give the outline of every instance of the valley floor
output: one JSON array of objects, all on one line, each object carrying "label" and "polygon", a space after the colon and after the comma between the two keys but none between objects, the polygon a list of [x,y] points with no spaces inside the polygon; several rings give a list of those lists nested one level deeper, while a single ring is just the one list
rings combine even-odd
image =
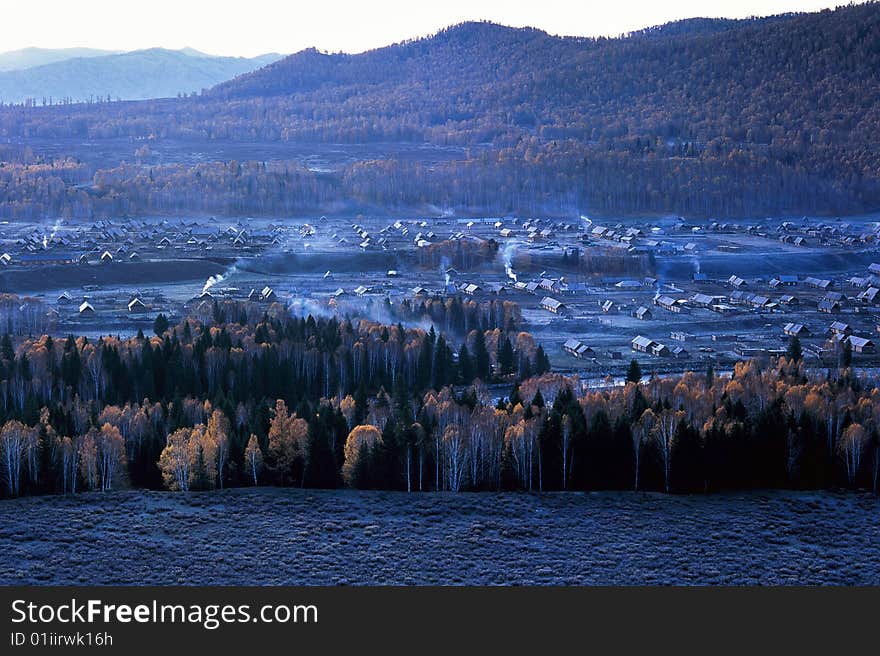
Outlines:
[{"label": "valley floor", "polygon": [[766,492],[671,498],[655,494],[607,493],[408,495],[404,493],[300,490],[263,488],[192,494],[135,491],[0,501],[0,584],[180,584],[185,585],[490,584],[880,584],[880,501],[867,495],[824,493]]}]

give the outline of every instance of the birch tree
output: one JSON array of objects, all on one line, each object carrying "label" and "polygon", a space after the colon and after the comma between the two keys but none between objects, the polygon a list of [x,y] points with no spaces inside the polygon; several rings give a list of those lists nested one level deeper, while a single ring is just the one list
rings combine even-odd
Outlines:
[{"label": "birch tree", "polygon": [[100,476],[100,490],[105,491],[111,490],[124,471],[124,465],[126,460],[124,442],[119,430],[109,423],[105,423],[96,435],[97,441],[96,446],[99,472]]},{"label": "birch tree", "polygon": [[171,490],[188,491],[189,485],[191,464],[189,443],[191,437],[192,429],[186,428],[181,428],[168,436],[166,445],[160,455],[159,465],[166,487]]},{"label": "birch tree", "polygon": [[81,445],[79,450],[80,458],[79,460],[82,479],[87,489],[92,490],[98,486],[98,430],[93,427],[82,437]]},{"label": "birch tree", "polygon": [[656,441],[660,454],[664,472],[664,489],[667,494],[670,492],[670,473],[672,454],[673,440],[676,428],[684,416],[683,412],[670,409],[665,409],[657,416],[654,430]]},{"label": "birch tree", "polygon": [[21,475],[23,464],[31,437],[33,429],[18,421],[12,420],[5,423],[0,431],[0,457],[2,457],[3,474],[9,496],[16,496],[20,493],[21,485]]},{"label": "birch tree", "polygon": [[855,485],[856,479],[861,466],[861,459],[867,443],[867,434],[861,424],[857,423],[853,423],[846,428],[840,440],[839,447],[840,453],[844,462],[848,482],[851,486]]},{"label": "birch tree", "polygon": [[230,431],[230,424],[224,413],[220,410],[214,410],[210,415],[207,426],[207,439],[212,442],[215,450],[216,472],[218,485],[222,490],[225,471],[229,456],[230,439],[229,435]]},{"label": "birch tree", "polygon": [[253,481],[254,486],[258,486],[258,475],[263,466],[263,457],[256,434],[251,434],[245,450],[245,460],[248,470]]},{"label": "birch tree", "polygon": [[631,432],[631,436],[634,455],[634,490],[638,491],[639,487],[641,454],[642,446],[648,438],[653,432],[656,421],[656,416],[651,409],[647,409],[633,426]]}]

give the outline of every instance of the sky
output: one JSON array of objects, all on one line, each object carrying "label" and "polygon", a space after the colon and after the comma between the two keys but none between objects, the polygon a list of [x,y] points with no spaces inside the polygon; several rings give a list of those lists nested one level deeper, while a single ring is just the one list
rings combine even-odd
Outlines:
[{"label": "sky", "polygon": [[2,0],[0,29],[0,52],[31,46],[50,48],[83,47],[123,50],[157,47],[176,48],[191,47],[212,54],[251,56],[268,52],[291,53],[311,46],[329,52],[359,52],[415,37],[428,35],[446,26],[468,20],[489,20],[507,25],[537,27],[552,34],[586,36],[611,36],[683,18],[711,16],[736,18],[796,11],[814,11],[841,3],[814,0],[566,0],[260,0]]}]

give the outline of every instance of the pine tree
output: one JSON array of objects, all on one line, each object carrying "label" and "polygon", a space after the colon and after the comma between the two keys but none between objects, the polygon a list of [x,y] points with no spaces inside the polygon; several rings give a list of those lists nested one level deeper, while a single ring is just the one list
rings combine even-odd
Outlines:
[{"label": "pine tree", "polygon": [[363,423],[368,413],[368,400],[367,391],[365,385],[362,383],[356,390],[354,396],[355,404],[354,425],[359,425]]},{"label": "pine tree", "polygon": [[489,355],[485,341],[485,336],[482,330],[477,330],[476,335],[474,349],[475,371],[476,377],[484,381],[490,380],[491,376],[491,365]]},{"label": "pine tree", "polygon": [[474,378],[474,365],[466,344],[462,344],[459,354],[459,371],[460,381],[464,384],[470,384]]},{"label": "pine tree", "polygon": [[704,468],[703,459],[703,447],[699,432],[692,427],[685,421],[681,421],[677,426],[673,443],[672,452],[671,487],[674,492],[694,492],[703,491],[705,487],[703,475]]},{"label": "pine tree", "polygon": [[433,354],[432,369],[432,375],[431,379],[433,388],[437,390],[441,389],[447,381],[447,350],[444,337],[441,334],[437,339]]},{"label": "pine tree", "polygon": [[850,341],[847,339],[842,342],[842,348],[840,358],[840,366],[843,370],[849,368],[852,364],[853,357],[852,354],[852,346]]},{"label": "pine tree", "polygon": [[540,344],[536,350],[534,368],[534,374],[539,375],[549,372],[551,368],[550,362],[542,346]]},{"label": "pine tree", "polygon": [[309,424],[308,433],[308,460],[304,473],[303,486],[319,488],[333,488],[338,487],[338,473],[335,455],[331,447],[330,438],[330,428],[326,423],[327,416],[333,412],[330,408],[315,416]]},{"label": "pine tree", "polygon": [[514,369],[514,353],[512,345],[508,337],[505,336],[503,340],[500,341],[497,358],[498,358],[499,368],[502,375],[506,375],[512,373]]},{"label": "pine tree", "polygon": [[394,384],[392,397],[394,409],[395,419],[400,422],[407,423],[411,420],[411,413],[409,405],[409,396],[403,375],[398,375]]},{"label": "pine tree", "polygon": [[520,379],[525,380],[532,376],[532,365],[530,359],[524,354],[520,354],[520,360],[519,375]]},{"label": "pine tree", "polygon": [[640,383],[642,376],[641,367],[636,359],[632,359],[629,366],[626,376],[626,382]]},{"label": "pine tree", "polygon": [[197,448],[196,457],[192,472],[193,482],[190,489],[197,490],[206,490],[210,488],[210,480],[205,458],[204,449],[200,443]]},{"label": "pine tree", "polygon": [[31,371],[30,362],[28,357],[26,353],[22,353],[20,357],[17,362],[19,374],[23,380],[27,381],[31,379]]},{"label": "pine tree", "polygon": [[422,390],[428,388],[432,381],[432,370],[434,347],[434,343],[430,335],[426,335],[422,341],[422,347],[419,356],[417,368],[417,389]]},{"label": "pine tree", "polygon": [[542,394],[539,388],[534,395],[531,405],[539,408],[543,408],[545,406],[545,402]]},{"label": "pine tree", "polygon": [[511,407],[514,407],[518,404],[522,404],[522,399],[520,394],[520,390],[519,383],[515,383],[513,387],[509,399]]},{"label": "pine tree", "polygon": [[800,361],[802,357],[802,348],[799,336],[795,335],[790,338],[786,354],[789,361],[794,362]]},{"label": "pine tree", "polygon": [[351,486],[356,489],[367,489],[371,487],[371,477],[370,475],[373,451],[369,444],[361,444],[357,452],[357,458],[353,473],[351,477]]},{"label": "pine tree", "polygon": [[[169,322],[167,317],[164,313],[159,313],[154,321],[153,327],[153,331],[156,335],[161,337],[168,330],[169,326]],[[186,325],[188,328],[188,321]]]},{"label": "pine tree", "polygon": [[[15,358],[15,354],[10,336],[8,333],[4,333],[2,340],[2,344],[0,344],[0,351],[4,360],[12,362]],[[72,336],[69,338],[72,339]]]}]

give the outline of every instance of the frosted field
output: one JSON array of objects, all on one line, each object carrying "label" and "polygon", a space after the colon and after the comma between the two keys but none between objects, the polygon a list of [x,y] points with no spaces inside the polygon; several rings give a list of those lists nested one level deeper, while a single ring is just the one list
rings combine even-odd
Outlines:
[{"label": "frosted field", "polygon": [[403,493],[266,489],[184,495],[141,491],[0,501],[0,584],[547,584],[880,584],[880,502],[871,496],[851,494],[775,492],[686,497],[621,493],[407,495]]}]

